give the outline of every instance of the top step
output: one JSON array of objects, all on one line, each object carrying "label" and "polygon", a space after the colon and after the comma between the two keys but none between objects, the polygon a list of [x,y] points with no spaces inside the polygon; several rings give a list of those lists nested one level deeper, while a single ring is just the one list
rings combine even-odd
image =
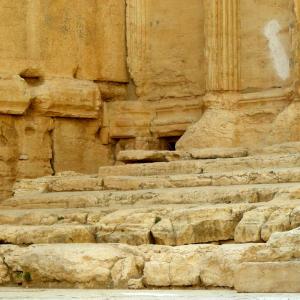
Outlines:
[{"label": "top step", "polygon": [[169,151],[147,150],[130,150],[120,151],[117,157],[117,161],[121,162],[128,163],[164,162],[168,162],[178,160],[201,159],[231,158],[244,157],[248,155],[248,150],[243,148],[207,148],[203,149],[192,149],[188,151]]},{"label": "top step", "polygon": [[[140,163],[163,162],[167,162],[179,160],[204,159],[232,158],[245,157],[249,155],[248,149],[239,147],[233,148],[193,148],[183,151],[172,151],[150,150],[128,150],[120,151],[117,156],[117,161],[121,163]],[[289,143],[277,144],[259,149],[251,153],[253,155],[264,154],[269,155],[276,154],[280,154],[284,155],[289,154],[295,154],[300,153],[300,142],[287,142]]]}]

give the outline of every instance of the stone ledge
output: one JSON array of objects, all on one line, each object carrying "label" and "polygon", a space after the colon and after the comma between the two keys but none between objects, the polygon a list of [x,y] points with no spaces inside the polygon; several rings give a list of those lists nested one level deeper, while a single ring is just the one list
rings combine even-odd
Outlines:
[{"label": "stone ledge", "polygon": [[30,105],[31,102],[30,97],[30,93],[27,85],[25,81],[20,76],[16,76],[10,78],[0,79],[0,113],[5,114],[20,115],[24,114]]}]

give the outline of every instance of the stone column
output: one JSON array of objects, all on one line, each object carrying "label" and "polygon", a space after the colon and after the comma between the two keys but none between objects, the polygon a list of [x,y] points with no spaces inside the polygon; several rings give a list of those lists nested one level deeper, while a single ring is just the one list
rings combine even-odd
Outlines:
[{"label": "stone column", "polygon": [[239,51],[240,47],[240,0],[206,0],[206,35],[207,39],[206,46],[206,52],[208,60],[207,91],[238,91],[240,86],[240,55]]},{"label": "stone column", "polygon": [[139,81],[143,81],[143,70],[145,62],[145,58],[147,54],[147,33],[148,27],[147,23],[149,7],[149,0],[126,0],[127,8],[127,48],[128,53],[127,61],[129,70],[131,77],[135,79],[137,85],[139,85]]}]

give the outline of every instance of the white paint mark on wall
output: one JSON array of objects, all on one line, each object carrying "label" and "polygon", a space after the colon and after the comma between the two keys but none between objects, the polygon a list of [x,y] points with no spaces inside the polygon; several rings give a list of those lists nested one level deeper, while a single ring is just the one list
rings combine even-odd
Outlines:
[{"label": "white paint mark on wall", "polygon": [[289,78],[290,74],[290,70],[289,59],[287,54],[278,36],[279,31],[281,30],[281,26],[277,20],[271,20],[271,21],[267,23],[264,29],[264,33],[269,42],[269,46],[274,64],[274,66],[276,70],[279,77],[283,80],[285,80]]}]

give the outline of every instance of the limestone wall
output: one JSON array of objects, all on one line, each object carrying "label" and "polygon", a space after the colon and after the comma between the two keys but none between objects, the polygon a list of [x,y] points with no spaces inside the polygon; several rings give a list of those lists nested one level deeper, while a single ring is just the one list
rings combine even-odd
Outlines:
[{"label": "limestone wall", "polygon": [[100,165],[114,164],[116,152],[121,149],[152,149],[173,147],[174,142],[183,135],[177,144],[178,148],[222,146],[241,146],[252,147],[255,139],[255,146],[300,139],[298,92],[298,0],[185,0],[0,0],[0,198],[9,196],[12,182],[17,178],[30,178],[70,170],[85,173],[94,173]]},{"label": "limestone wall", "polygon": [[[124,148],[158,148],[166,146],[158,137],[180,136],[192,122],[196,122],[201,116],[201,96],[204,92],[204,15],[201,1],[192,0],[189,6],[179,1],[109,0],[0,0],[0,164],[0,199],[9,196],[12,182],[17,178],[30,178],[70,170],[86,173],[96,172],[99,166],[114,163],[115,152]],[[194,45],[186,47],[190,42]]]}]

